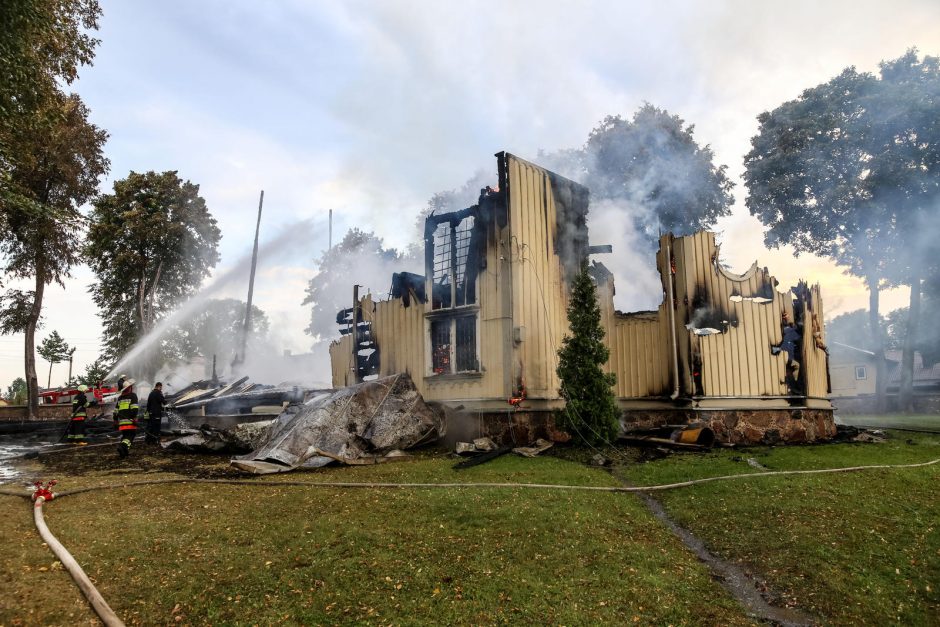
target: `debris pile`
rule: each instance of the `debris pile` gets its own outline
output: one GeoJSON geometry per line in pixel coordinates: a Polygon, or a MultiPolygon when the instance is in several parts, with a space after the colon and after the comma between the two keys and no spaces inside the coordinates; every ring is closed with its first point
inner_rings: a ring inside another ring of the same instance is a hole
{"type": "Polygon", "coordinates": [[[287,404],[302,402],[320,390],[309,390],[295,386],[275,386],[253,383],[244,377],[228,384],[220,384],[211,380],[195,382],[166,399],[177,414],[184,418],[211,416],[241,416],[245,417],[258,416],[258,420],[264,419],[265,414],[271,417],[279,415],[287,404]]]}
{"type": "Polygon", "coordinates": [[[302,404],[288,406],[269,427],[264,443],[250,454],[232,460],[232,466],[257,475],[284,472],[301,467],[319,467],[337,461],[348,464],[372,464],[390,460],[403,455],[402,450],[435,441],[444,433],[443,418],[425,403],[408,374],[399,374],[333,391],[322,392],[302,404]]]}

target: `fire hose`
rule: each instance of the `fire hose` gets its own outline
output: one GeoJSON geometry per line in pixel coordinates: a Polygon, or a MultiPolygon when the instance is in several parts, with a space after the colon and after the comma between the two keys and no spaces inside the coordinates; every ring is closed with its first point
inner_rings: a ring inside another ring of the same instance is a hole
{"type": "Polygon", "coordinates": [[[57,483],[54,479],[46,484],[37,481],[35,491],[33,495],[34,505],[34,522],[41,537],[69,573],[98,616],[107,627],[123,627],[124,623],[110,607],[75,559],[50,531],[44,520],[42,506],[48,500],[52,500],[56,496],[50,489],[57,483]]]}
{"type": "MultiPolygon", "coordinates": [[[[196,479],[188,478],[145,480],[112,485],[93,486],[66,491],[56,494],[50,490],[57,483],[53,480],[44,485],[38,481],[32,497],[34,501],[34,520],[40,535],[68,571],[96,613],[107,626],[120,626],[124,624],[111,609],[73,557],[48,529],[42,516],[42,504],[48,500],[94,491],[161,484],[184,483],[260,486],[301,486],[323,488],[393,488],[397,489],[468,488],[552,489],[557,490],[610,492],[615,493],[663,491],[718,481],[775,476],[824,474],[880,469],[922,468],[940,463],[940,457],[931,461],[909,464],[890,464],[807,470],[772,471],[718,476],[673,483],[644,486],[589,486],[577,485],[485,482],[473,483],[418,483],[267,481],[224,479],[196,479]]],[[[0,489],[0,494],[28,498],[23,492],[0,489]]]]}

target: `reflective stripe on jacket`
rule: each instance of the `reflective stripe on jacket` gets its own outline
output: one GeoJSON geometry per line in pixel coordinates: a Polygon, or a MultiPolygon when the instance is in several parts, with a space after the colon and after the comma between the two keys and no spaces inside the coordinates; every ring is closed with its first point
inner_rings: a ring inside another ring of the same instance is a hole
{"type": "Polygon", "coordinates": [[[136,419],[139,412],[138,397],[132,392],[118,398],[116,409],[116,417],[118,421],[118,430],[136,429],[136,419]]]}
{"type": "Polygon", "coordinates": [[[84,420],[87,414],[86,408],[87,398],[85,394],[80,392],[72,401],[72,419],[77,420],[84,420]]]}

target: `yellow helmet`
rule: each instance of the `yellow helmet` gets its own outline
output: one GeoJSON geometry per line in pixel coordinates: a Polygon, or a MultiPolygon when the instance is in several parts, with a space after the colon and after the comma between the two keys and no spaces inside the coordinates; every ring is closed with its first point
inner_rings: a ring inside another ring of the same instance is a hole
{"type": "Polygon", "coordinates": [[[83,384],[82,384],[77,387],[79,392],[85,392],[88,390],[88,386],[83,384]]]}

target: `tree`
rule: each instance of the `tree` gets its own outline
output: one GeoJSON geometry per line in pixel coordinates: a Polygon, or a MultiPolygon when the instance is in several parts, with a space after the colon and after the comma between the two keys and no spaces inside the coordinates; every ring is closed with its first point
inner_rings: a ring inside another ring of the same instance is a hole
{"type": "Polygon", "coordinates": [[[72,350],[64,339],[59,335],[57,331],[53,330],[40,344],[37,351],[42,358],[49,362],[49,373],[47,381],[47,388],[51,387],[51,373],[53,365],[64,361],[70,357],[72,350]]]}
{"type": "Polygon", "coordinates": [[[0,14],[0,250],[5,256],[3,271],[13,278],[35,279],[34,291],[12,291],[4,297],[3,333],[14,329],[25,333],[25,369],[30,417],[38,412],[38,382],[35,372],[34,334],[41,315],[44,286],[53,281],[61,283],[75,261],[75,248],[80,216],[77,209],[96,190],[98,178],[108,169],[100,151],[106,135],[87,121],[87,110],[77,96],[64,96],[59,87],[74,82],[80,66],[91,63],[98,41],[88,32],[96,29],[101,11],[97,0],[17,0],[5,3],[0,14]]]}
{"type": "MultiPolygon", "coordinates": [[[[898,59],[881,63],[879,77],[849,68],[828,82],[804,91],[799,97],[757,117],[761,127],[745,160],[748,209],[766,225],[765,242],[770,248],[790,243],[797,254],[808,252],[828,257],[865,281],[870,293],[869,320],[878,371],[878,410],[884,410],[884,343],[879,314],[879,290],[902,283],[911,286],[910,338],[914,339],[922,278],[936,271],[937,245],[932,236],[940,208],[940,125],[937,121],[940,67],[935,56],[918,60],[915,49],[898,59]]],[[[901,409],[909,409],[913,352],[905,346],[901,409]]]]}
{"type": "MultiPolygon", "coordinates": [[[[202,309],[189,318],[180,322],[178,326],[169,333],[169,337],[164,342],[164,354],[171,359],[187,362],[198,356],[206,358],[207,374],[211,374],[210,365],[212,356],[218,356],[225,363],[229,363],[236,352],[240,350],[243,330],[246,303],[240,299],[210,299],[202,309]]],[[[249,345],[259,346],[266,337],[271,324],[263,310],[252,304],[252,327],[247,339],[249,345]]]]}
{"type": "Polygon", "coordinates": [[[77,382],[91,387],[96,387],[99,381],[104,381],[110,371],[109,362],[102,357],[98,357],[94,362],[87,364],[84,373],[77,377],[77,382]]]}
{"type": "MultiPolygon", "coordinates": [[[[918,325],[912,340],[912,350],[921,354],[923,368],[929,368],[940,361],[940,329],[935,321],[940,320],[940,301],[935,295],[925,294],[923,299],[921,313],[922,320],[930,323],[918,325]]],[[[909,319],[909,307],[895,309],[886,316],[886,344],[889,349],[902,350],[908,337],[909,319]]]]}
{"type": "MultiPolygon", "coordinates": [[[[688,125],[678,116],[646,103],[628,121],[619,116],[608,116],[591,132],[580,159],[584,181],[591,190],[593,199],[617,201],[630,211],[624,216],[633,220],[638,232],[644,234],[651,247],[657,243],[661,232],[671,231],[677,235],[685,235],[712,226],[718,218],[729,215],[733,199],[731,192],[734,184],[726,175],[726,165],[715,166],[713,153],[709,146],[700,147],[694,139],[694,125],[688,125]]],[[[563,161],[576,162],[576,156],[568,151],[555,156],[563,161]]]]}
{"type": "Polygon", "coordinates": [[[199,186],[181,179],[174,170],[158,173],[152,171],[145,173],[131,172],[128,177],[114,183],[113,193],[100,196],[94,202],[85,250],[86,259],[98,278],[91,295],[99,307],[103,321],[105,358],[116,360],[151,330],[157,321],[194,293],[219,260],[218,247],[221,234],[199,191],[199,186]]]}
{"type": "Polygon", "coordinates": [[[561,427],[573,431],[578,439],[590,443],[607,443],[617,437],[619,429],[618,411],[614,395],[611,388],[616,382],[615,374],[604,372],[602,368],[609,358],[609,351],[604,342],[604,335],[594,282],[585,266],[574,281],[567,313],[571,334],[564,337],[559,354],[557,373],[561,381],[560,393],[566,400],[566,407],[561,416],[561,427]]]}
{"type": "Polygon", "coordinates": [[[17,159],[9,164],[8,177],[0,194],[0,203],[7,226],[0,238],[0,251],[3,255],[3,271],[8,277],[33,280],[34,290],[8,292],[4,299],[9,306],[4,317],[4,330],[22,330],[25,335],[25,371],[29,394],[29,413],[34,417],[38,409],[38,381],[35,371],[35,331],[40,321],[45,286],[54,281],[61,285],[70,274],[71,267],[79,261],[80,243],[84,219],[78,208],[97,192],[98,179],[108,171],[108,161],[101,152],[108,134],[88,121],[88,110],[77,95],[66,96],[59,94],[32,118],[26,119],[8,136],[17,159]]]}
{"type": "Polygon", "coordinates": [[[27,397],[27,386],[26,382],[22,377],[17,377],[6,390],[6,397],[10,404],[17,405],[25,404],[27,397]]]}
{"type": "Polygon", "coordinates": [[[91,64],[98,41],[89,32],[97,29],[101,10],[97,0],[12,0],[4,3],[0,16],[0,178],[9,171],[10,163],[15,162],[17,153],[6,140],[9,134],[40,110],[48,107],[48,102],[59,97],[59,84],[70,84],[77,78],[79,66],[91,64]]]}
{"type": "Polygon", "coordinates": [[[312,305],[311,321],[305,332],[314,337],[316,341],[334,336],[338,328],[336,320],[338,311],[352,306],[353,284],[367,288],[390,287],[393,272],[408,269],[398,266],[404,257],[395,249],[384,247],[383,240],[372,233],[353,228],[349,230],[339,244],[324,252],[317,261],[318,273],[309,281],[303,305],[312,305]]]}

